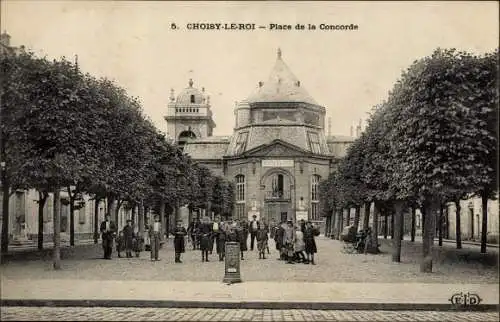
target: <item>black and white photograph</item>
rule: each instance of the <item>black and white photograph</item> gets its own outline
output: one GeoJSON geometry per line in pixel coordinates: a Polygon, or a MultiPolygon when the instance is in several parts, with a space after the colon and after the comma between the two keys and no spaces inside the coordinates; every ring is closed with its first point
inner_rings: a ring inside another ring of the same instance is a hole
{"type": "Polygon", "coordinates": [[[499,1],[223,1],[1,0],[0,5],[0,188],[1,201],[0,320],[10,321],[499,321],[499,85],[499,1]]]}

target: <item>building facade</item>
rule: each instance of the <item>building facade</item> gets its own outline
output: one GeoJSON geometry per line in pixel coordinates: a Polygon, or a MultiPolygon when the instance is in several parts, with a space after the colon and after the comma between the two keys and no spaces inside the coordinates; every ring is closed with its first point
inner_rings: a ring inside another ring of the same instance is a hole
{"type": "Polygon", "coordinates": [[[166,117],[168,134],[184,147],[184,151],[196,161],[209,168],[214,173],[234,182],[236,187],[236,205],[232,218],[243,219],[250,218],[254,215],[276,221],[306,219],[317,221],[322,221],[319,209],[319,182],[331,173],[340,159],[345,155],[347,148],[355,138],[342,136],[330,136],[325,133],[325,121],[326,109],[312,98],[298,79],[289,69],[278,50],[276,62],[266,82],[259,82],[255,89],[246,99],[236,103],[234,110],[235,120],[234,132],[229,136],[211,136],[215,123],[212,118],[210,99],[204,92],[193,87],[193,80],[176,98],[171,94],[166,117]]]}

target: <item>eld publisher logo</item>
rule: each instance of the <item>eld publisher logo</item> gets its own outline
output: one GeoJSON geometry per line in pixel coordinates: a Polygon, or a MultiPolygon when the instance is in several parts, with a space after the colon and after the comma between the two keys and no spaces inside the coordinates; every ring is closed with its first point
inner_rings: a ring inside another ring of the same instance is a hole
{"type": "Polygon", "coordinates": [[[467,293],[461,292],[453,294],[449,300],[452,304],[452,305],[465,307],[468,306],[474,306],[479,305],[482,300],[477,294],[468,292],[467,293]]]}

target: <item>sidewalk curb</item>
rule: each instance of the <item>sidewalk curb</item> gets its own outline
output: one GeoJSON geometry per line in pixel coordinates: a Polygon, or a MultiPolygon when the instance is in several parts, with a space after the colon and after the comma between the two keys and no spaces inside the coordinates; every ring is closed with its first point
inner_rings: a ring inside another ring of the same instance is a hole
{"type": "Polygon", "coordinates": [[[220,309],[261,309],[288,310],[292,309],[315,310],[364,310],[375,311],[379,310],[388,311],[463,311],[486,312],[498,312],[500,305],[490,304],[483,304],[472,306],[456,306],[448,304],[400,303],[359,303],[337,302],[276,302],[256,301],[250,302],[244,301],[222,302],[195,301],[155,300],[49,300],[31,299],[27,300],[19,299],[1,299],[0,306],[5,307],[116,307],[125,307],[146,308],[150,307],[159,308],[197,308],[220,309]]]}

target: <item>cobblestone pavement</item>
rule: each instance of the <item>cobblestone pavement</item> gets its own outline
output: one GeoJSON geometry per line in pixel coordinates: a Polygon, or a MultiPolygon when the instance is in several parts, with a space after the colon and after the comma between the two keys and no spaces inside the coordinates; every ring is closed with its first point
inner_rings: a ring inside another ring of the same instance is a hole
{"type": "Polygon", "coordinates": [[[97,321],[179,321],[389,321],[393,322],[400,321],[499,321],[499,313],[481,312],[441,312],[419,311],[335,311],[313,310],[265,310],[243,309],[179,309],[157,308],[102,308],[96,307],[92,308],[70,307],[63,308],[49,307],[2,307],[0,311],[2,321],[22,320],[53,321],[86,321],[90,320],[97,321]]]}
{"type": "MultiPolygon", "coordinates": [[[[376,255],[348,254],[342,252],[343,246],[341,242],[320,236],[317,240],[318,252],[315,266],[301,264],[289,265],[277,260],[278,254],[271,240],[270,245],[271,254],[264,260],[259,260],[257,250],[245,252],[245,260],[241,262],[241,272],[243,281],[308,282],[363,282],[386,283],[396,282],[443,283],[497,284],[499,276],[498,269],[498,253],[479,254],[479,248],[456,250],[452,245],[434,246],[434,265],[432,274],[419,273],[419,265],[421,254],[421,244],[403,241],[401,263],[392,263],[391,258],[391,240],[381,240],[383,254],[376,255]]],[[[183,264],[175,264],[171,238],[160,252],[161,262],[150,262],[150,252],[142,252],[141,258],[116,258],[116,251],[113,260],[102,260],[102,248],[98,245],[89,245],[63,250],[62,270],[54,271],[49,252],[37,257],[36,254],[13,254],[4,264],[0,265],[0,275],[12,280],[29,278],[46,279],[120,280],[207,281],[221,281],[224,274],[224,262],[219,262],[216,254],[211,255],[209,263],[202,263],[200,251],[191,251],[191,245],[187,244],[187,252],[182,256],[183,264]]]]}

